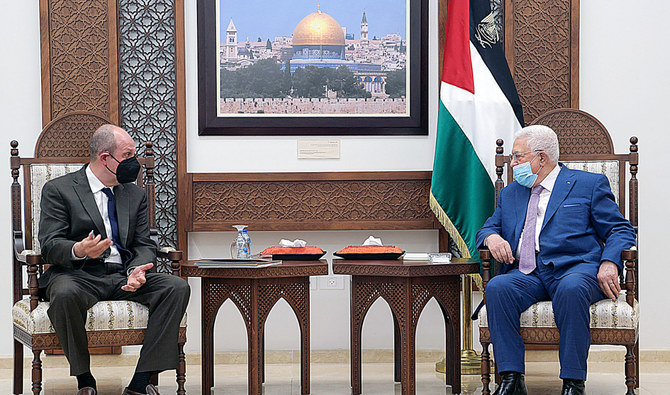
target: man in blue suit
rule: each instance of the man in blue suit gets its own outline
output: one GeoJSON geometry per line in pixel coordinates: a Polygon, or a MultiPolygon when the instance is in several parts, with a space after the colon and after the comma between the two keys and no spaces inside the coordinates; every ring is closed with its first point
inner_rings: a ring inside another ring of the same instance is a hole
{"type": "Polygon", "coordinates": [[[583,394],[588,352],[590,346],[589,305],[606,297],[615,300],[620,290],[618,275],[622,270],[621,251],[636,244],[636,234],[629,222],[620,214],[606,176],[570,169],[558,163],[559,149],[557,135],[547,126],[536,125],[524,128],[516,134],[511,157],[515,181],[500,191],[496,210],[477,234],[477,245],[488,247],[494,259],[502,264],[500,275],[494,277],[486,286],[486,302],[489,325],[497,365],[503,380],[494,395],[526,394],[524,379],[524,345],[520,335],[520,314],[537,301],[552,300],[555,320],[560,333],[559,354],[564,395],[583,394]]]}

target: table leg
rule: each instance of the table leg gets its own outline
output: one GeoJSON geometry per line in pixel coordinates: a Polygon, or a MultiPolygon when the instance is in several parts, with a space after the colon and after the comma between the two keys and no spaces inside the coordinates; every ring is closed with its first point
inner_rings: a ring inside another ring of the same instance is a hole
{"type": "Polygon", "coordinates": [[[394,332],[394,382],[401,382],[401,372],[402,352],[401,337],[399,325],[396,316],[392,314],[393,318],[394,332]]]}
{"type": "Polygon", "coordinates": [[[260,369],[261,383],[264,384],[265,382],[265,356],[264,352],[265,348],[265,340],[264,335],[263,335],[260,342],[260,354],[261,362],[260,369]]]}
{"type": "Polygon", "coordinates": [[[351,377],[352,395],[361,395],[361,334],[363,317],[358,317],[362,314],[357,310],[361,305],[358,300],[358,282],[355,276],[352,276],[351,289],[351,303],[350,307],[351,327],[351,336],[350,340],[351,344],[351,377]]]}
{"type": "Polygon", "coordinates": [[[453,343],[451,332],[451,323],[450,319],[449,314],[446,308],[443,304],[442,301],[438,300],[439,305],[443,316],[445,328],[445,385],[453,385],[453,378],[451,368],[452,363],[451,356],[449,353],[450,348],[455,347],[453,343]]]}
{"type": "MultiPolygon", "coordinates": [[[[452,340],[450,349],[451,353],[451,369],[450,369],[452,376],[452,394],[461,394],[461,371],[460,342],[461,338],[460,327],[460,304],[458,304],[457,311],[454,312],[454,317],[451,317],[452,335],[452,340]]],[[[457,292],[455,298],[459,297],[457,292]]]]}
{"type": "Polygon", "coordinates": [[[308,296],[304,299],[304,310],[301,314],[297,314],[298,317],[304,317],[303,322],[300,322],[301,330],[301,394],[305,395],[310,393],[310,317],[309,278],[304,278],[299,286],[303,289],[304,294],[308,296]]]}
{"type": "Polygon", "coordinates": [[[415,370],[415,330],[416,328],[408,323],[402,330],[403,335],[402,343],[404,347],[402,358],[403,358],[402,365],[402,379],[401,386],[403,395],[416,395],[415,370]]]}
{"type": "Polygon", "coordinates": [[[203,395],[210,395],[214,382],[213,339],[213,334],[215,315],[213,317],[209,317],[207,306],[209,302],[207,292],[209,292],[210,282],[203,278],[201,286],[201,312],[202,322],[201,326],[202,344],[202,360],[201,364],[202,368],[202,373],[201,382],[203,395]]]}
{"type": "Polygon", "coordinates": [[[252,312],[251,317],[252,324],[249,336],[248,365],[248,391],[249,395],[262,395],[262,382],[260,372],[262,368],[262,359],[260,346],[263,338],[263,329],[261,326],[259,316],[259,287],[258,280],[252,280],[252,299],[251,308],[252,312]]]}

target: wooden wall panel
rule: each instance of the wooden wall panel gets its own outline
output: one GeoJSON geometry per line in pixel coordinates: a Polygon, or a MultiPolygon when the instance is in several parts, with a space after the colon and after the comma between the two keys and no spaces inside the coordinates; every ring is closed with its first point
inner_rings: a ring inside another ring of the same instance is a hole
{"type": "Polygon", "coordinates": [[[43,126],[60,116],[76,111],[88,111],[118,123],[118,89],[116,0],[70,0],[66,1],[40,0],[42,77],[43,126]]]}
{"type": "Polygon", "coordinates": [[[505,51],[523,107],[525,121],[529,123],[543,113],[558,108],[579,108],[579,0],[505,0],[504,15],[505,51]]]}
{"type": "Polygon", "coordinates": [[[187,231],[229,231],[232,224],[247,223],[251,230],[343,230],[366,229],[434,229],[439,227],[428,205],[431,172],[348,172],[326,173],[195,173],[190,175],[190,224],[187,231]]]}

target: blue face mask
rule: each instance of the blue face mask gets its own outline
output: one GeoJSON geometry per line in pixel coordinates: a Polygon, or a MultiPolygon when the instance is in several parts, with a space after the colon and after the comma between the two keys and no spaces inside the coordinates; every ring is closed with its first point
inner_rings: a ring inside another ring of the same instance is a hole
{"type": "Polygon", "coordinates": [[[516,165],[513,168],[514,179],[521,185],[528,188],[531,188],[537,179],[538,175],[533,173],[531,166],[532,163],[539,153],[531,160],[531,161],[516,165]]]}

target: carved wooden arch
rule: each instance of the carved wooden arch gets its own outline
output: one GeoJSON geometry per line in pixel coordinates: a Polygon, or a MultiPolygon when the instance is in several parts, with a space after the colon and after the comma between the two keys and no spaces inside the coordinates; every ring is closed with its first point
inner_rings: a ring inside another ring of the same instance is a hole
{"type": "Polygon", "coordinates": [[[81,159],[83,163],[88,161],[90,157],[89,144],[90,137],[97,128],[101,125],[111,123],[111,121],[99,115],[90,112],[80,111],[68,113],[58,117],[47,124],[44,128],[36,144],[35,153],[35,157],[64,158],[71,160],[81,159]]]}
{"type": "MultiPolygon", "coordinates": [[[[435,295],[430,295],[429,297],[423,298],[415,303],[412,307],[412,326],[416,327],[417,324],[420,317],[424,311],[428,303],[433,299],[434,299],[440,308],[444,318],[445,322],[453,322],[452,315],[453,311],[452,311],[444,304],[442,300],[435,295]]],[[[445,330],[448,334],[449,329],[449,325],[445,325],[445,330]]]]}
{"type": "Polygon", "coordinates": [[[242,295],[238,287],[221,284],[214,284],[212,289],[207,288],[209,292],[215,296],[209,298],[210,302],[207,306],[203,306],[203,321],[202,325],[203,331],[208,330],[213,330],[214,319],[225,302],[229,300],[234,304],[238,312],[244,321],[248,336],[251,336],[251,330],[252,322],[251,315],[250,286],[248,290],[249,295],[242,295]]]}
{"type": "Polygon", "coordinates": [[[364,309],[359,312],[360,315],[359,318],[361,322],[361,329],[367,314],[372,306],[380,299],[384,301],[387,305],[392,315],[393,320],[399,323],[404,322],[404,316],[401,315],[402,311],[398,311],[394,308],[394,304],[380,291],[373,293],[374,298],[370,298],[366,301],[364,309]]]}
{"type": "Polygon", "coordinates": [[[614,149],[612,140],[609,133],[603,124],[590,114],[581,110],[569,108],[560,108],[541,115],[531,123],[535,125],[539,124],[548,126],[554,130],[558,136],[560,151],[560,156],[569,155],[584,155],[605,154],[609,155],[614,154],[614,149]]]}
{"type": "MultiPolygon", "coordinates": [[[[264,326],[269,315],[272,310],[279,301],[283,298],[291,308],[299,325],[303,330],[301,323],[305,322],[307,318],[307,313],[305,304],[306,296],[303,288],[292,284],[285,284],[274,283],[261,285],[262,288],[273,287],[278,291],[269,293],[265,299],[259,297],[259,330],[264,331],[264,326]]],[[[268,294],[262,292],[260,294],[268,294]]]]}

